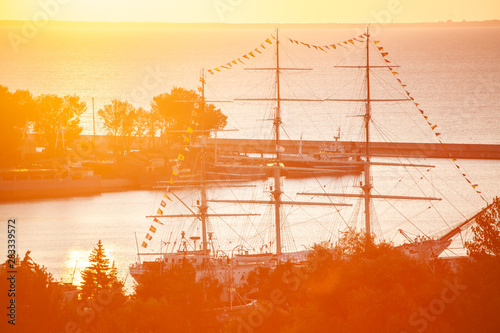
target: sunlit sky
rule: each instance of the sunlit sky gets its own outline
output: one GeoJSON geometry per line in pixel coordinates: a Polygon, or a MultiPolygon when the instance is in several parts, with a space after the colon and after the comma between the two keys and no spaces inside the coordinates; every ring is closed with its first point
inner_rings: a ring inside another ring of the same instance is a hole
{"type": "Polygon", "coordinates": [[[187,23],[212,22],[241,23],[364,23],[368,22],[381,23],[431,22],[452,20],[457,21],[477,21],[495,19],[500,19],[500,1],[496,0],[346,0],[339,1],[331,0],[160,0],[0,0],[0,20],[45,20],[47,17],[52,20],[86,21],[137,22],[183,22],[187,23]]]}

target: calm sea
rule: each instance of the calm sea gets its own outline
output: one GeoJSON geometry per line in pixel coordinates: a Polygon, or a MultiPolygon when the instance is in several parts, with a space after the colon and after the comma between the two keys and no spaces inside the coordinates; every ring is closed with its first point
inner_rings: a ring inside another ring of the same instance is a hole
{"type": "MultiPolygon", "coordinates": [[[[136,106],[148,108],[152,97],[177,86],[193,89],[198,87],[201,68],[209,69],[223,65],[255,49],[275,32],[269,29],[189,28],[111,28],[73,27],[65,29],[49,26],[16,48],[8,40],[9,33],[20,33],[19,27],[1,26],[0,34],[0,83],[12,90],[26,89],[35,94],[78,94],[87,104],[88,112],[83,116],[84,133],[92,133],[92,97],[97,110],[115,98],[128,100],[136,106]]],[[[500,144],[498,108],[500,104],[500,27],[472,27],[468,28],[391,28],[379,30],[372,38],[380,41],[400,79],[434,124],[438,124],[443,142],[500,144]]],[[[69,281],[76,265],[76,282],[91,250],[101,238],[109,255],[116,263],[123,278],[127,277],[127,266],[136,260],[134,231],[141,243],[148,225],[144,216],[155,211],[158,193],[149,191],[134,191],[86,197],[22,202],[0,205],[2,222],[12,216],[18,219],[18,245],[21,252],[31,249],[34,260],[45,265],[58,278],[69,281]]],[[[323,52],[290,43],[289,38],[320,46],[342,41],[359,35],[363,31],[355,29],[328,29],[306,26],[301,29],[280,29],[282,66],[313,69],[283,75],[281,85],[284,97],[319,99],[344,97],[358,98],[363,96],[364,73],[357,69],[339,69],[336,65],[362,64],[365,52],[360,43],[334,52],[323,52]]],[[[220,133],[224,137],[270,137],[270,124],[264,120],[271,116],[273,107],[271,102],[243,103],[235,98],[271,98],[275,80],[271,73],[249,71],[244,68],[274,66],[274,50],[270,47],[246,63],[207,77],[206,95],[209,100],[226,101],[216,103],[229,117],[228,127],[239,131],[220,133]]],[[[283,105],[285,137],[330,140],[340,127],[344,139],[358,139],[359,117],[352,117],[362,112],[361,106],[311,101],[307,103],[283,105]]],[[[374,139],[398,141],[436,141],[413,103],[402,102],[385,106],[374,105],[374,139]]],[[[489,200],[500,192],[500,164],[496,161],[460,161],[470,178],[479,184],[485,198],[489,200]]],[[[473,193],[463,192],[453,179],[461,176],[448,165],[433,181],[444,181],[453,200],[472,204],[464,215],[478,209],[484,203],[473,193]]],[[[400,98],[406,94],[389,69],[373,70],[371,80],[374,93],[381,97],[400,98]]],[[[298,213],[291,209],[286,214],[299,216],[294,236],[299,247],[322,239],[317,236],[329,221],[323,219],[318,230],[311,227],[318,218],[302,218],[310,212],[298,213]]],[[[382,227],[384,236],[391,240],[405,221],[396,219],[387,227],[382,227]]],[[[311,190],[314,184],[310,182],[292,182],[291,192],[311,190]]],[[[322,185],[338,189],[353,183],[346,179],[338,181],[324,180],[322,185]]],[[[384,189],[393,189],[385,180],[399,177],[399,174],[385,174],[376,179],[384,189]]],[[[357,213],[351,212],[338,224],[347,223],[357,213]]],[[[372,49],[373,63],[381,62],[382,58],[372,49]]],[[[6,226],[2,223],[0,238],[6,240],[6,226]]],[[[420,218],[420,210],[415,209],[412,219],[420,218]]],[[[442,228],[445,224],[438,227],[428,225],[426,231],[442,228]]],[[[383,219],[387,207],[382,209],[379,219],[383,219]]],[[[96,119],[99,132],[101,123],[96,119]]]]}

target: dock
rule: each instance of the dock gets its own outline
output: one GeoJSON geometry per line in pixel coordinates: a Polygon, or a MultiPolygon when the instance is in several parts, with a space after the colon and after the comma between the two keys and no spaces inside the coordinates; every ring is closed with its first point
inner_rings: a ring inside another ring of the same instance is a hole
{"type": "MultiPolygon", "coordinates": [[[[488,159],[495,160],[500,159],[500,145],[492,144],[461,144],[453,143],[442,145],[438,143],[402,143],[370,142],[370,151],[372,156],[387,157],[439,158],[474,159],[488,159]]],[[[272,140],[244,139],[217,139],[217,143],[213,138],[208,140],[209,149],[215,149],[217,146],[217,151],[228,154],[272,154],[277,150],[272,140]]],[[[320,147],[332,144],[331,142],[319,141],[302,141],[302,152],[304,154],[317,152],[320,147]]],[[[299,150],[300,140],[282,140],[279,145],[283,147],[286,154],[297,154],[299,150]]],[[[339,141],[338,146],[347,148],[352,151],[364,152],[365,146],[365,142],[345,141],[339,141]]]]}

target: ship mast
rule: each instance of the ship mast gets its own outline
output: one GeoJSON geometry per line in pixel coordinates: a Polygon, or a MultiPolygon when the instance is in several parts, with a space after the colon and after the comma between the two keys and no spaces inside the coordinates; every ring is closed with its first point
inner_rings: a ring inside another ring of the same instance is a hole
{"type": "Polygon", "coordinates": [[[281,100],[280,93],[280,74],[279,51],[279,32],[277,28],[276,33],[276,105],[274,122],[275,136],[276,162],[273,167],[274,179],[274,191],[272,192],[274,199],[275,206],[276,252],[278,259],[281,255],[281,211],[280,207],[282,191],[281,190],[281,185],[280,160],[281,162],[280,129],[281,122],[280,105],[281,100]]]}
{"type": "MultiPolygon", "coordinates": [[[[296,194],[301,195],[330,197],[363,198],[365,207],[365,231],[367,242],[370,242],[372,234],[371,215],[372,215],[371,206],[372,199],[401,200],[401,199],[410,200],[423,200],[427,201],[434,200],[441,200],[441,198],[434,197],[416,196],[384,195],[372,195],[373,185],[370,168],[372,164],[389,166],[412,167],[421,167],[430,168],[435,167],[431,165],[400,163],[389,163],[381,162],[371,163],[370,138],[370,123],[372,119],[371,103],[376,102],[412,101],[408,98],[380,99],[375,99],[371,98],[370,87],[370,69],[381,69],[399,67],[398,65],[370,65],[370,38],[369,27],[367,27],[366,38],[366,64],[361,66],[334,66],[337,68],[342,68],[365,69],[366,73],[366,98],[360,99],[325,99],[325,101],[342,102],[353,102],[357,103],[361,102],[365,102],[364,124],[363,124],[365,135],[365,160],[358,163],[363,163],[364,171],[364,182],[361,188],[364,192],[361,194],[330,193],[320,193],[302,192],[296,194]]],[[[356,165],[356,162],[351,163],[356,165]]]]}
{"type": "Polygon", "coordinates": [[[201,137],[202,141],[201,148],[201,172],[202,176],[201,187],[201,204],[198,208],[201,216],[202,232],[202,249],[203,255],[208,255],[207,242],[207,215],[208,205],[207,201],[206,180],[206,163],[205,146],[206,140],[205,121],[205,108],[206,104],[205,97],[205,81],[204,70],[203,68],[201,79],[201,113],[202,133],[201,137]]]}
{"type": "Polygon", "coordinates": [[[371,119],[370,90],[370,78],[369,43],[370,39],[369,28],[367,28],[366,39],[366,89],[367,93],[366,97],[364,121],[365,129],[365,153],[364,176],[364,185],[362,188],[364,192],[365,214],[365,230],[368,242],[371,235],[371,218],[370,214],[371,202],[371,196],[372,184],[370,174],[370,123],[371,119]]]}
{"type": "Polygon", "coordinates": [[[309,101],[320,102],[324,100],[316,99],[292,98],[282,98],[280,88],[280,76],[283,71],[295,71],[312,70],[312,68],[285,68],[280,66],[280,56],[279,49],[280,45],[279,36],[279,29],[277,29],[275,38],[276,42],[276,67],[252,68],[246,68],[246,70],[269,71],[275,72],[275,79],[276,93],[273,98],[238,98],[235,100],[244,101],[263,101],[267,100],[276,102],[275,112],[273,121],[273,125],[275,133],[274,141],[276,156],[275,162],[271,167],[273,172],[274,186],[273,190],[271,191],[272,199],[259,201],[253,200],[208,200],[208,202],[231,203],[244,204],[242,203],[269,204],[274,205],[275,209],[275,225],[276,247],[276,256],[279,262],[282,253],[281,222],[281,206],[286,205],[323,206],[352,206],[351,204],[330,202],[328,203],[310,202],[290,201],[283,201],[281,197],[283,193],[281,185],[281,169],[301,169],[299,168],[288,168],[283,166],[281,160],[281,153],[283,148],[280,144],[280,127],[282,123],[281,114],[281,102],[302,102],[309,101]]]}

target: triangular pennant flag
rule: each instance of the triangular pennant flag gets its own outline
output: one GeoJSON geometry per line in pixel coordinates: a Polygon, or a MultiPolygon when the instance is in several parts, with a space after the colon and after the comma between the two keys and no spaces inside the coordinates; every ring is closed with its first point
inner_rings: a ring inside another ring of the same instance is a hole
{"type": "Polygon", "coordinates": [[[215,68],[216,71],[220,71],[220,69],[219,68],[215,68]]]}
{"type": "Polygon", "coordinates": [[[318,49],[324,52],[326,52],[322,47],[318,46],[318,49]]]}
{"type": "Polygon", "coordinates": [[[363,38],[364,40],[365,36],[363,34],[358,36],[359,38],[363,38]]]}
{"type": "Polygon", "coordinates": [[[374,44],[377,44],[381,42],[379,41],[374,41],[373,40],[374,44]]]}
{"type": "Polygon", "coordinates": [[[346,41],[342,42],[345,44],[348,44],[348,42],[346,41]]]}
{"type": "Polygon", "coordinates": [[[260,46],[265,49],[265,44],[263,43],[261,43],[260,46]]]}
{"type": "Polygon", "coordinates": [[[398,75],[398,72],[392,71],[393,76],[394,75],[398,75]]]}
{"type": "Polygon", "coordinates": [[[335,44],[331,44],[330,47],[333,47],[331,48],[336,49],[336,45],[335,44]]]}
{"type": "Polygon", "coordinates": [[[383,51],[383,47],[377,47],[379,51],[383,51]]]}
{"type": "Polygon", "coordinates": [[[402,86],[404,89],[407,85],[406,84],[402,84],[402,86]]]}
{"type": "Polygon", "coordinates": [[[242,62],[240,58],[236,59],[243,64],[245,64],[243,61],[242,62]]]}
{"type": "Polygon", "coordinates": [[[293,43],[293,40],[290,38],[288,38],[291,43],[293,43]]]}
{"type": "Polygon", "coordinates": [[[236,60],[232,60],[233,65],[234,64],[237,64],[237,61],[236,60]]]}
{"type": "Polygon", "coordinates": [[[256,56],[252,53],[254,52],[251,52],[247,53],[253,57],[254,57],[256,56]]]}
{"type": "Polygon", "coordinates": [[[410,96],[410,92],[406,91],[407,95],[410,96]]]}
{"type": "Polygon", "coordinates": [[[244,58],[249,59],[248,55],[243,55],[244,58]]]}
{"type": "Polygon", "coordinates": [[[173,201],[167,194],[166,192],[164,195],[164,197],[171,201],[173,201]]]}
{"type": "Polygon", "coordinates": [[[354,41],[361,42],[361,41],[356,38],[353,38],[354,41]]]}
{"type": "Polygon", "coordinates": [[[208,70],[208,71],[210,74],[214,74],[212,70],[208,70]]]}
{"type": "Polygon", "coordinates": [[[262,53],[262,52],[258,50],[258,48],[253,49],[258,53],[262,53]]]}
{"type": "Polygon", "coordinates": [[[222,65],[221,68],[230,69],[230,68],[224,65],[222,65]]]}
{"type": "MultiPolygon", "coordinates": [[[[272,42],[269,38],[265,40],[267,43],[272,44],[272,42]]],[[[274,37],[273,36],[273,38],[274,38],[274,37]]]]}
{"type": "Polygon", "coordinates": [[[319,48],[315,45],[311,45],[317,50],[319,48]]]}
{"type": "Polygon", "coordinates": [[[424,114],[424,110],[420,109],[418,110],[422,113],[420,114],[424,114]]]}
{"type": "Polygon", "coordinates": [[[155,217],[153,220],[155,222],[161,225],[165,225],[161,222],[155,217]]]}
{"type": "Polygon", "coordinates": [[[232,67],[232,66],[231,62],[229,62],[226,64],[230,67],[232,67]]]}
{"type": "Polygon", "coordinates": [[[348,42],[351,42],[349,43],[354,44],[353,40],[351,39],[349,39],[348,42]]]}
{"type": "Polygon", "coordinates": [[[475,189],[477,186],[478,188],[478,184],[474,184],[471,186],[475,189]]]}
{"type": "Polygon", "coordinates": [[[322,47],[327,48],[325,49],[329,50],[329,46],[326,46],[326,45],[322,47]]]}
{"type": "Polygon", "coordinates": [[[436,132],[435,135],[437,136],[441,135],[441,133],[436,132]]]}
{"type": "Polygon", "coordinates": [[[433,130],[438,126],[436,125],[432,125],[431,128],[433,130]]]}
{"type": "Polygon", "coordinates": [[[381,52],[381,54],[384,58],[385,57],[390,53],[386,52],[381,52]]]}
{"type": "Polygon", "coordinates": [[[387,59],[385,59],[383,60],[387,63],[391,63],[392,62],[387,59]]]}
{"type": "Polygon", "coordinates": [[[163,215],[163,211],[159,208],[157,212],[158,215],[163,215]]]}

